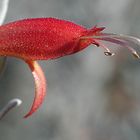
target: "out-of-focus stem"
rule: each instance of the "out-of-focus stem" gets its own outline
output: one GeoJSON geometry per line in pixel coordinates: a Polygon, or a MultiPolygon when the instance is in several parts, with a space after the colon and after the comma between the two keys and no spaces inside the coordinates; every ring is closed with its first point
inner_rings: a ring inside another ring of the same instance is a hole
{"type": "Polygon", "coordinates": [[[19,99],[16,98],[11,100],[0,110],[0,120],[11,110],[16,107],[21,105],[22,101],[19,99]]]}
{"type": "Polygon", "coordinates": [[[8,6],[9,0],[1,0],[0,7],[0,25],[2,25],[5,19],[8,8],[8,6]]]}

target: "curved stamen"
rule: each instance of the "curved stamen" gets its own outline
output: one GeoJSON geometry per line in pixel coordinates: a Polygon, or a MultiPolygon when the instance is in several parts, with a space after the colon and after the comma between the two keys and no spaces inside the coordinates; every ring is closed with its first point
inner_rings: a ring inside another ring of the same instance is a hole
{"type": "Polygon", "coordinates": [[[132,54],[134,57],[139,58],[140,58],[140,57],[136,51],[136,50],[131,47],[130,47],[128,43],[129,43],[129,41],[117,39],[118,38],[112,38],[107,37],[100,39],[106,41],[113,43],[114,43],[127,48],[132,54]],[[124,43],[124,41],[125,41],[125,42],[124,43]]]}
{"type": "Polygon", "coordinates": [[[140,46],[140,39],[135,37],[121,34],[117,35],[119,34],[104,33],[102,33],[98,36],[86,36],[86,38],[92,38],[97,40],[101,40],[117,44],[123,47],[125,47],[132,53],[134,57],[139,58],[140,58],[140,57],[136,51],[136,50],[131,47],[130,48],[130,43],[136,45],[140,46]]]}
{"type": "Polygon", "coordinates": [[[136,51],[136,50],[129,46],[129,43],[140,46],[140,39],[135,37],[121,34],[117,35],[119,34],[104,33],[103,32],[99,38],[97,37],[99,36],[95,36],[95,38],[110,42],[118,44],[121,46],[123,46],[127,48],[129,49],[127,50],[130,50],[134,57],[139,58],[140,58],[140,57],[136,51]]]}
{"type": "Polygon", "coordinates": [[[116,54],[112,52],[111,52],[109,48],[104,45],[100,42],[96,40],[96,43],[100,45],[98,46],[102,48],[106,51],[103,53],[107,56],[114,56],[116,54]]]}

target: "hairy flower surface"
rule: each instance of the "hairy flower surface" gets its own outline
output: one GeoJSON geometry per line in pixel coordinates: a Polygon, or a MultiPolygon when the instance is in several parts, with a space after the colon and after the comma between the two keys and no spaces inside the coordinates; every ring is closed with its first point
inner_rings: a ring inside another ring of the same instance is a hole
{"type": "Polygon", "coordinates": [[[128,48],[136,58],[140,58],[138,54],[129,44],[140,45],[140,39],[131,36],[112,34],[107,33],[103,33],[104,27],[99,27],[101,28],[96,27],[96,26],[90,29],[86,29],[85,27],[81,26],[69,21],[53,18],[37,18],[33,19],[26,19],[9,23],[4,25],[0,26],[0,56],[11,56],[19,58],[25,61],[28,65],[33,75],[35,82],[35,96],[33,104],[30,111],[25,115],[25,118],[29,116],[35,112],[39,107],[42,103],[44,99],[46,91],[46,82],[45,77],[41,68],[35,60],[47,60],[56,59],[64,56],[73,54],[83,50],[92,44],[96,45],[98,47],[105,49],[105,55],[111,56],[115,54],[108,50],[110,49],[103,44],[102,45],[102,41],[105,41],[117,44],[124,47],[128,48]]]}

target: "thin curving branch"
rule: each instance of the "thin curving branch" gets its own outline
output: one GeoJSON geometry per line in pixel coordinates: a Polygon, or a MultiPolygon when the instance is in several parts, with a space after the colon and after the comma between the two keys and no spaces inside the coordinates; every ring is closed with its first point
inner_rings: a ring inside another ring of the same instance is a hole
{"type": "Polygon", "coordinates": [[[20,99],[16,98],[15,98],[11,100],[0,110],[0,120],[3,119],[6,114],[11,110],[16,107],[20,106],[22,103],[22,101],[20,99]]]}

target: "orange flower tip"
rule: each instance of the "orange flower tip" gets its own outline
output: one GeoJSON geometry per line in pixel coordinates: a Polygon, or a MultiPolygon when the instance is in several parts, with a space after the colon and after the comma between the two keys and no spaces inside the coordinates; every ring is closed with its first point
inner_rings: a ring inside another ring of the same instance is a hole
{"type": "Polygon", "coordinates": [[[23,118],[27,118],[33,114],[33,112],[30,112],[23,117],[23,118]]]}
{"type": "Polygon", "coordinates": [[[35,100],[38,100],[38,104],[34,103],[33,104],[31,109],[24,117],[24,118],[28,118],[29,117],[34,113],[35,113],[42,103],[43,101],[43,99],[39,100],[37,99],[35,100]]]}
{"type": "Polygon", "coordinates": [[[39,64],[35,61],[26,61],[26,62],[30,68],[32,72],[33,78],[34,76],[35,88],[35,95],[34,100],[32,106],[30,110],[24,117],[24,118],[28,118],[30,116],[39,109],[39,108],[42,104],[45,98],[46,94],[46,81],[45,76],[39,64]]]}

